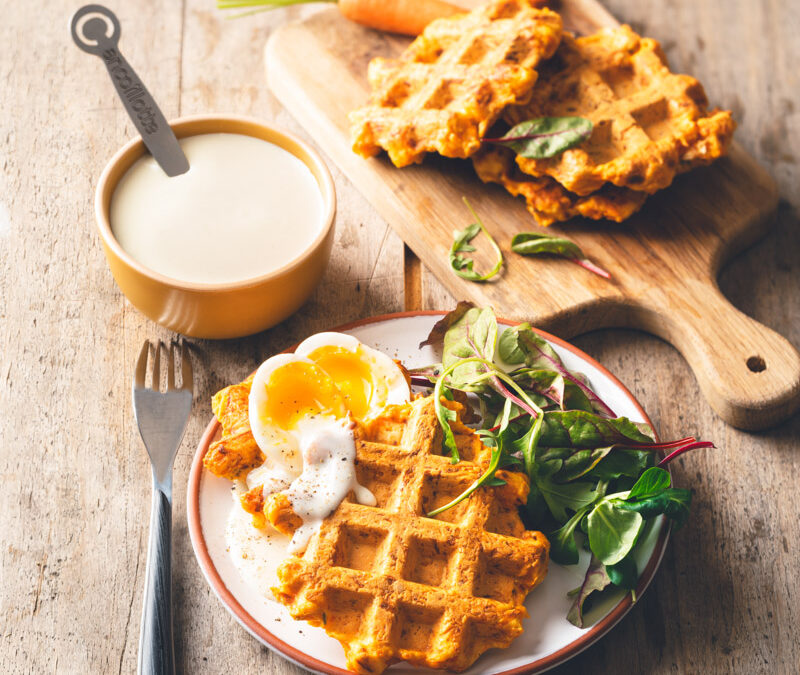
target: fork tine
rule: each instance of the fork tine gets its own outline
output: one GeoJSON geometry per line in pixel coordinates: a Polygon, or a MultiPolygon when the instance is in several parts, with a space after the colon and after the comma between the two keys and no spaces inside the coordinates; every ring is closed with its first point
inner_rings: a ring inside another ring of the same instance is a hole
{"type": "Polygon", "coordinates": [[[151,373],[151,388],[156,391],[160,391],[160,355],[162,344],[160,340],[154,345],[155,350],[151,373]]]}
{"type": "Polygon", "coordinates": [[[171,391],[175,390],[175,379],[174,375],[175,365],[175,348],[174,341],[170,341],[169,347],[168,358],[167,381],[167,390],[171,391]]]}
{"type": "Polygon", "coordinates": [[[135,387],[139,388],[143,388],[145,385],[146,369],[150,344],[150,340],[145,340],[140,352],[135,370],[135,387]]]}
{"type": "Polygon", "coordinates": [[[182,388],[191,391],[193,390],[193,382],[191,361],[186,341],[182,339],[181,344],[181,356],[182,388]]]}

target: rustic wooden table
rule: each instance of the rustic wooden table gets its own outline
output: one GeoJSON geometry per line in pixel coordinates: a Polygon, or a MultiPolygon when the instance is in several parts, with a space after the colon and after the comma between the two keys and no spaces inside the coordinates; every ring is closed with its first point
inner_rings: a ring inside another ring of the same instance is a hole
{"type": "MultiPolygon", "coordinates": [[[[140,315],[122,298],[108,271],[93,221],[92,198],[96,178],[109,156],[134,133],[99,62],[76,49],[68,35],[68,19],[80,2],[34,0],[7,7],[0,30],[0,162],[0,532],[0,671],[86,673],[135,671],[150,501],[150,469],[132,419],[129,388],[135,357],[144,338],[173,336],[140,315]]],[[[727,426],[712,413],[680,355],[661,341],[634,331],[604,331],[576,338],[575,343],[613,371],[639,397],[664,438],[694,434],[715,441],[719,449],[686,457],[674,466],[678,484],[695,488],[692,520],[672,540],[652,588],[606,639],[554,672],[641,673],[796,673],[800,667],[800,535],[798,490],[800,416],[764,434],[748,434],[727,426]]],[[[702,79],[713,102],[733,110],[740,126],[736,137],[777,177],[783,197],[774,234],[736,260],[721,274],[721,288],[738,307],[800,346],[800,237],[797,188],[800,177],[800,77],[800,5],[795,2],[608,0],[609,10],[641,31],[661,40],[673,65],[702,79]]],[[[453,307],[454,299],[424,270],[353,185],[332,167],[339,199],[335,250],[324,282],[304,309],[279,327],[248,339],[219,342],[196,341],[196,404],[175,468],[174,529],[174,602],[177,663],[181,672],[265,672],[286,675],[302,671],[261,646],[236,624],[205,584],[192,552],[186,525],[185,485],[195,445],[210,416],[209,399],[217,389],[248,374],[265,357],[318,330],[369,315],[408,309],[453,307]]],[[[124,51],[169,116],[214,111],[255,115],[314,141],[284,112],[263,83],[262,48],[271,28],[308,10],[288,10],[227,22],[208,0],[110,2],[122,21],[124,51]]]]}

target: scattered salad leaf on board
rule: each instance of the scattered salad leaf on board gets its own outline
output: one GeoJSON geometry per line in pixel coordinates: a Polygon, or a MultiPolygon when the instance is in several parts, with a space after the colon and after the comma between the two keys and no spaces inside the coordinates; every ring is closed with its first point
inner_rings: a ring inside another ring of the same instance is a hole
{"type": "Polygon", "coordinates": [[[544,255],[552,255],[565,258],[606,279],[611,279],[610,274],[589,260],[578,245],[569,239],[531,232],[522,232],[513,236],[511,243],[511,251],[527,256],[544,255]]]}
{"type": "Polygon", "coordinates": [[[581,143],[590,136],[594,125],[588,118],[574,117],[545,117],[524,121],[514,126],[500,138],[484,138],[482,142],[501,145],[510,148],[523,157],[534,159],[543,159],[553,157],[581,143]]]}
{"type": "Polygon", "coordinates": [[[462,199],[472,214],[476,221],[460,231],[454,232],[454,240],[450,248],[449,257],[451,269],[459,276],[465,279],[476,282],[485,282],[497,275],[503,264],[503,256],[499,247],[485,227],[466,198],[462,199]],[[488,272],[481,274],[474,270],[474,261],[462,255],[464,253],[470,253],[477,250],[470,242],[481,232],[486,236],[497,258],[495,265],[488,272]]]}

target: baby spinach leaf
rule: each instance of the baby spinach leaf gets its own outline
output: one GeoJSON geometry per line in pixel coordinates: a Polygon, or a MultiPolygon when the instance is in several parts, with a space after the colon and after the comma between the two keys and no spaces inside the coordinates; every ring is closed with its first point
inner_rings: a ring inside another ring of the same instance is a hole
{"type": "Polygon", "coordinates": [[[606,571],[612,584],[627,590],[635,590],[638,580],[638,573],[635,561],[630,553],[619,562],[614,565],[606,565],[606,571]]]}
{"type": "Polygon", "coordinates": [[[477,221],[460,231],[454,232],[454,240],[449,251],[449,259],[451,268],[458,276],[471,281],[484,282],[494,277],[500,270],[503,264],[503,256],[501,250],[471,206],[465,197],[465,203],[477,221]],[[495,264],[490,271],[480,274],[474,270],[474,261],[461,254],[474,252],[476,248],[469,243],[481,232],[486,236],[497,258],[495,264]]]}
{"type": "Polygon", "coordinates": [[[548,535],[548,539],[551,545],[550,554],[552,560],[557,563],[566,565],[577,564],[579,560],[579,556],[575,540],[575,531],[585,513],[584,508],[573,515],[562,527],[548,535]]]}
{"type": "Polygon", "coordinates": [[[542,117],[521,122],[510,129],[504,136],[497,138],[484,138],[483,142],[502,145],[510,148],[523,157],[534,159],[541,159],[553,157],[582,142],[590,136],[593,126],[590,120],[579,117],[542,117]]]}
{"type": "Polygon", "coordinates": [[[663,469],[656,467],[652,467],[643,472],[628,494],[627,500],[639,500],[652,497],[671,487],[671,478],[669,472],[663,469]]]}
{"type": "Polygon", "coordinates": [[[602,492],[598,491],[596,483],[578,481],[562,484],[555,482],[549,477],[536,473],[534,479],[538,489],[555,519],[560,523],[566,523],[570,518],[568,511],[577,512],[603,496],[602,492]]]}
{"type": "Polygon", "coordinates": [[[619,508],[635,512],[647,519],[663,514],[675,522],[676,530],[684,525],[689,515],[692,496],[691,490],[687,489],[669,488],[655,495],[644,498],[640,500],[622,501],[615,505],[619,508]]]}
{"type": "Polygon", "coordinates": [[[646,469],[654,464],[655,460],[654,452],[649,449],[637,449],[615,446],[587,475],[592,478],[605,481],[616,480],[624,476],[635,479],[646,469]]]}
{"type": "Polygon", "coordinates": [[[628,554],[635,544],[644,521],[642,515],[635,511],[619,508],[609,500],[602,500],[588,515],[587,522],[590,547],[595,556],[606,565],[616,564],[628,554]]]}
{"type": "Polygon", "coordinates": [[[593,556],[582,584],[575,594],[572,605],[567,616],[568,621],[579,628],[585,628],[584,617],[584,609],[587,599],[592,593],[602,591],[611,584],[611,580],[603,563],[593,556]]]}

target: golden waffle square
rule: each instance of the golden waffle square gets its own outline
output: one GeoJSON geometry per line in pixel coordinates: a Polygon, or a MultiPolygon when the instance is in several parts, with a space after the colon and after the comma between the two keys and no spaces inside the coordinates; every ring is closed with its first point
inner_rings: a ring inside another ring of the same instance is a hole
{"type": "Polygon", "coordinates": [[[280,585],[272,591],[294,617],[320,627],[343,644],[349,670],[357,673],[377,675],[395,661],[406,661],[416,665],[458,671],[466,670],[486,649],[506,647],[523,631],[521,621],[527,614],[523,602],[527,593],[545,577],[550,544],[541,533],[526,531],[516,510],[529,493],[527,479],[520,473],[499,472],[508,483],[502,487],[477,489],[467,500],[431,519],[423,515],[455,498],[483,472],[490,454],[472,430],[457,421],[452,424],[463,460],[456,464],[440,454],[441,432],[430,396],[398,409],[395,422],[382,420],[380,443],[369,426],[357,444],[357,480],[376,495],[377,507],[369,507],[346,500],[326,519],[302,556],[290,556],[278,570],[280,585]]]}
{"type": "Polygon", "coordinates": [[[669,185],[686,160],[694,165],[707,164],[726,152],[735,127],[729,111],[710,111],[703,87],[694,77],[670,73],[658,41],[639,37],[626,25],[576,39],[566,33],[554,57],[540,67],[540,75],[528,103],[507,108],[503,117],[511,126],[526,120],[548,116],[578,116],[590,119],[595,124],[591,137],[580,145],[549,159],[530,159],[518,156],[517,163],[524,173],[534,176],[550,176],[570,191],[582,196],[590,195],[606,183],[652,194],[669,185]]]}
{"type": "Polygon", "coordinates": [[[508,104],[525,101],[537,78],[535,69],[541,60],[552,55],[560,41],[562,26],[560,16],[546,9],[537,9],[533,0],[495,0],[471,12],[433,21],[398,59],[375,58],[370,64],[368,76],[372,91],[369,104],[350,114],[354,151],[367,158],[384,149],[397,167],[420,162],[428,151],[449,157],[467,157],[478,149],[484,134],[508,104]]]}
{"type": "Polygon", "coordinates": [[[585,196],[580,196],[570,192],[549,176],[533,177],[521,172],[515,164],[515,152],[498,146],[483,149],[472,157],[473,165],[480,179],[486,183],[500,183],[512,196],[523,196],[529,211],[540,226],[546,226],[578,216],[597,220],[606,219],[621,223],[642,207],[648,194],[612,185],[605,185],[597,191],[585,196]]]}
{"type": "Polygon", "coordinates": [[[203,461],[204,466],[214,474],[232,481],[244,478],[249,471],[263,464],[265,456],[258,446],[250,428],[248,412],[249,395],[253,378],[252,376],[243,382],[229,386],[216,393],[212,400],[212,409],[221,426],[221,438],[211,443],[203,461]]]}

